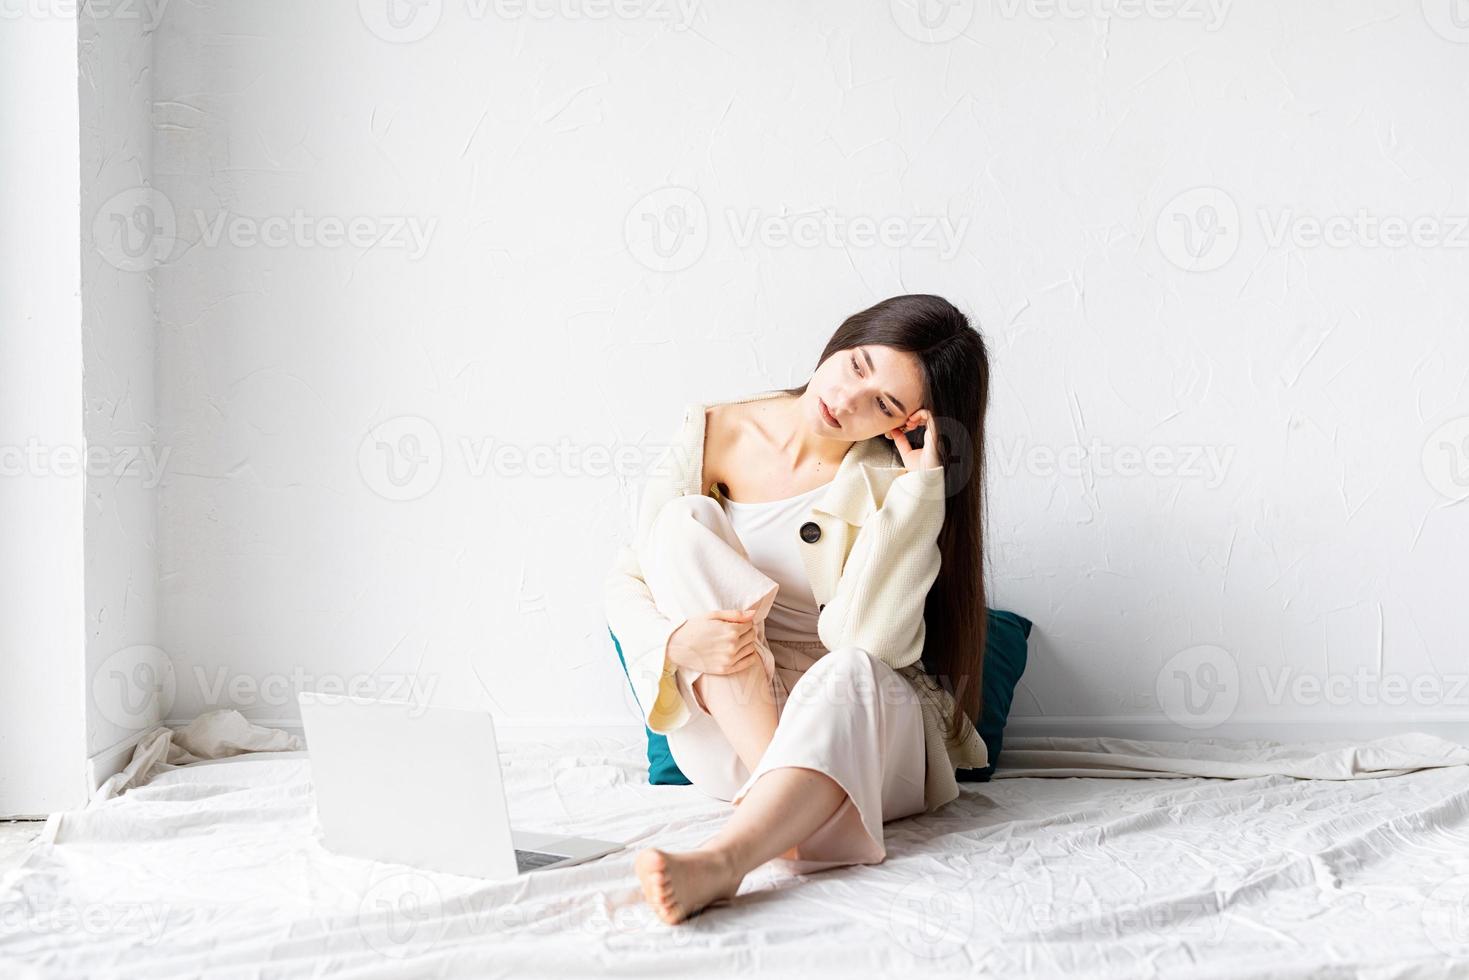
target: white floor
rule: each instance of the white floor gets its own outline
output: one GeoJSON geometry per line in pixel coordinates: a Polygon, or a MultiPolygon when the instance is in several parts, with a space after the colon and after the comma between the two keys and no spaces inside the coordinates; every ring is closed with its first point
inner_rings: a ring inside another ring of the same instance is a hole
{"type": "Polygon", "coordinates": [[[44,827],[44,821],[0,821],[0,878],[12,869],[19,866],[26,852],[44,827]]]}
{"type": "MultiPolygon", "coordinates": [[[[719,828],[731,809],[688,786],[649,786],[640,737],[506,745],[504,762],[513,820],[529,828],[626,840],[628,849],[582,866],[492,883],[345,857],[323,850],[316,836],[308,759],[300,752],[178,767],[101,806],[64,815],[23,866],[0,876],[0,965],[5,977],[261,977],[701,976],[751,973],[811,978],[987,972],[1012,977],[1431,977],[1469,969],[1469,765],[1447,765],[1398,775],[1304,780],[1280,773],[1236,779],[1023,777],[964,785],[961,798],[940,811],[887,824],[887,861],[798,877],[767,864],[747,879],[737,898],[675,928],[659,923],[641,902],[630,864],[641,846],[690,849],[719,828]]],[[[1364,753],[1348,752],[1346,771],[1358,771],[1364,753]]],[[[23,847],[28,827],[11,830],[11,845],[23,847]]]]}

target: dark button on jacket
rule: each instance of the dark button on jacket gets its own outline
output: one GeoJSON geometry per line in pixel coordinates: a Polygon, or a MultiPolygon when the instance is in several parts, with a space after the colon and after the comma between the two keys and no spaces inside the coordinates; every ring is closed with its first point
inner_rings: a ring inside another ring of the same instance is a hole
{"type": "Polygon", "coordinates": [[[799,532],[801,539],[807,543],[814,543],[819,540],[821,533],[820,526],[814,522],[809,521],[801,525],[799,532]]]}

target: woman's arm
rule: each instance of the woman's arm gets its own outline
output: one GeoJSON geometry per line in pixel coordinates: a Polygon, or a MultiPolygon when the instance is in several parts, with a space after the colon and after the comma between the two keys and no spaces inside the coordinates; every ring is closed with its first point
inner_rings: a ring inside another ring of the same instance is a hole
{"type": "Polygon", "coordinates": [[[944,468],[909,470],[893,480],[879,507],[860,527],[835,591],[818,618],[818,635],[828,650],[858,646],[898,670],[920,660],[925,633],[923,617],[926,596],[940,572],[941,554],[937,541],[945,516],[944,468]]]}

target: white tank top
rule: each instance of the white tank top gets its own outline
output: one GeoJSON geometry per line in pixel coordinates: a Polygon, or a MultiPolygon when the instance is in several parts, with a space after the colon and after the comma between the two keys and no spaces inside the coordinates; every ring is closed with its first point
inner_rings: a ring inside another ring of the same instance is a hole
{"type": "Polygon", "coordinates": [[[800,526],[810,520],[810,509],[828,485],[824,484],[797,496],[774,501],[743,503],[720,497],[723,508],[752,563],[778,584],[779,588],[766,620],[766,637],[771,640],[814,641],[819,639],[817,631],[818,610],[807,572],[800,555],[800,526]]]}

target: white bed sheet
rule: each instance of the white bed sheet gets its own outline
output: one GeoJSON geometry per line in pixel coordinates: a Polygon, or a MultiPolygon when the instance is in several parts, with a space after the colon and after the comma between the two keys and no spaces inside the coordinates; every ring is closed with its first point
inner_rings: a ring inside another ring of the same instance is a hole
{"type": "Polygon", "coordinates": [[[731,808],[693,788],[647,785],[641,734],[625,738],[502,739],[513,821],[529,828],[628,840],[628,849],[586,865],[492,883],[333,855],[319,846],[314,829],[308,760],[299,752],[260,754],[172,769],[115,799],[64,816],[53,825],[58,843],[41,845],[0,882],[0,973],[5,976],[340,977],[708,976],[752,972],[818,978],[992,973],[1014,977],[1431,977],[1469,974],[1469,766],[1449,765],[1380,778],[1303,780],[1280,774],[1240,778],[1009,777],[962,787],[962,798],[934,813],[888,823],[886,862],[796,877],[768,864],[747,879],[738,897],[676,927],[662,924],[642,905],[630,865],[640,846],[691,847],[711,835],[731,808]]]}

